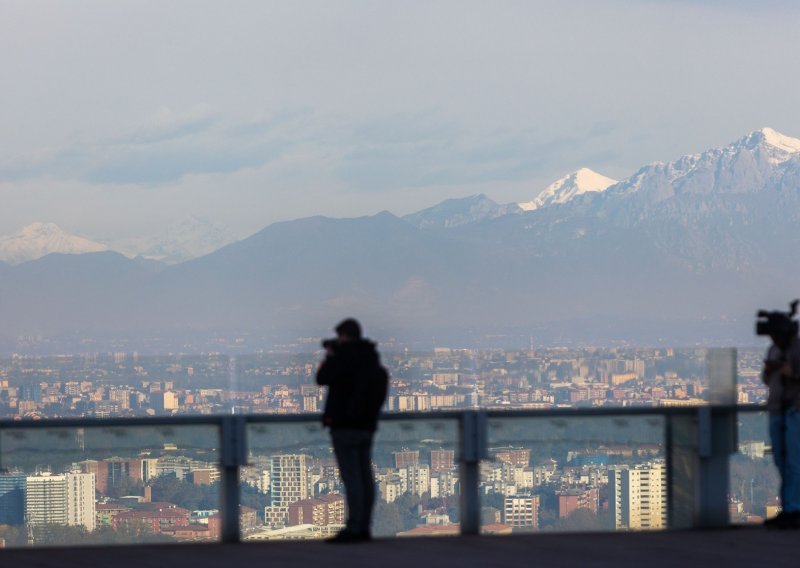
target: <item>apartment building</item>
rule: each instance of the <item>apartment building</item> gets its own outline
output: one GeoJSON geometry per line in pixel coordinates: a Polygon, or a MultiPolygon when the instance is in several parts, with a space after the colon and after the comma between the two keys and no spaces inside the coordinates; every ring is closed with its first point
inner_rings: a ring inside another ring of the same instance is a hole
{"type": "Polygon", "coordinates": [[[610,499],[616,529],[649,530],[667,528],[667,496],[666,467],[662,460],[634,466],[619,466],[612,468],[609,473],[610,499]]]}

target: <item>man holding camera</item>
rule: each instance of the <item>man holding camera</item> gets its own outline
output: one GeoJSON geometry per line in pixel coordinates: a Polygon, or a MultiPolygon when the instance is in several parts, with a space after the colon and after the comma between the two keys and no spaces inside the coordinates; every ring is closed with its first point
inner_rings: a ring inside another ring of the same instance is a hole
{"type": "Polygon", "coordinates": [[[371,539],[370,531],[371,517],[375,496],[375,490],[371,459],[372,442],[380,410],[386,397],[388,386],[388,373],[381,365],[375,343],[362,338],[360,325],[355,319],[346,319],[335,327],[337,339],[322,341],[327,354],[317,371],[317,384],[329,386],[323,418],[324,425],[330,428],[334,452],[336,456],[345,490],[348,509],[346,528],[327,542],[338,543],[363,542],[371,539]]]}
{"type": "Polygon", "coordinates": [[[769,428],[774,460],[781,477],[781,494],[782,511],[778,516],[766,521],[767,527],[783,529],[800,529],[800,340],[798,336],[798,323],[793,318],[798,304],[795,300],[789,313],[775,312],[760,312],[759,316],[767,319],[758,323],[757,330],[758,335],[769,335],[772,342],[764,362],[762,378],[769,389],[767,405],[769,416],[769,428]]]}

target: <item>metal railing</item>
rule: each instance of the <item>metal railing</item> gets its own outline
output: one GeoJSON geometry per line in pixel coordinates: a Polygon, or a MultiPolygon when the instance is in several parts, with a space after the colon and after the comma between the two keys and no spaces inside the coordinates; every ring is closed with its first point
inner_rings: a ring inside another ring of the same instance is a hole
{"type": "MultiPolygon", "coordinates": [[[[722,527],[728,524],[728,484],[729,455],[736,451],[736,417],[738,412],[764,412],[763,406],[712,406],[656,408],[640,407],[522,410],[472,410],[382,414],[381,423],[445,419],[458,421],[458,459],[460,470],[461,534],[479,534],[481,522],[480,487],[480,462],[490,458],[488,444],[488,422],[493,419],[549,418],[556,419],[594,418],[659,417],[664,421],[663,444],[666,461],[668,528],[722,527]]],[[[53,419],[37,421],[0,421],[0,432],[17,430],[113,428],[179,426],[214,426],[219,434],[219,446],[222,542],[238,542],[241,538],[239,507],[241,495],[240,471],[248,462],[248,424],[268,424],[317,423],[321,417],[317,414],[294,415],[209,415],[131,418],[85,419],[53,419]]]]}

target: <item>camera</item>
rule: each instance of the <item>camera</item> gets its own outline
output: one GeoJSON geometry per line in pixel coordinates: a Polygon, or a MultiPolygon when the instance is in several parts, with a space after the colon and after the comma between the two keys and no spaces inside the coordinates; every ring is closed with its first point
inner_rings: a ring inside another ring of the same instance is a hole
{"type": "Polygon", "coordinates": [[[794,318],[800,300],[795,300],[790,303],[790,309],[788,312],[760,310],[757,312],[756,335],[761,336],[794,336],[798,334],[798,322],[794,318]]]}
{"type": "Polygon", "coordinates": [[[326,339],[322,340],[321,345],[323,349],[328,350],[334,350],[338,347],[339,341],[338,343],[338,339],[334,338],[332,339],[326,339]]]}

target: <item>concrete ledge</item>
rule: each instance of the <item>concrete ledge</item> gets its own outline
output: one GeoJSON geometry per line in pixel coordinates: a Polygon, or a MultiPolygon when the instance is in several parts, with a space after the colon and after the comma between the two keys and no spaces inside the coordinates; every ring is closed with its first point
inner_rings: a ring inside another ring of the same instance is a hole
{"type": "Polygon", "coordinates": [[[598,567],[645,566],[649,568],[699,566],[711,567],[800,566],[800,531],[767,531],[758,527],[707,531],[675,531],[646,533],[542,534],[521,536],[414,538],[379,540],[359,545],[328,545],[321,542],[278,542],[229,545],[221,544],[156,545],[128,547],[10,549],[0,550],[0,565],[45,568],[85,568],[89,566],[110,566],[114,568],[140,568],[147,566],[178,568],[230,568],[242,566],[266,566],[270,568],[314,566],[350,568],[363,566],[373,568],[407,568],[411,566],[475,567],[480,566],[539,567],[598,567]]]}

